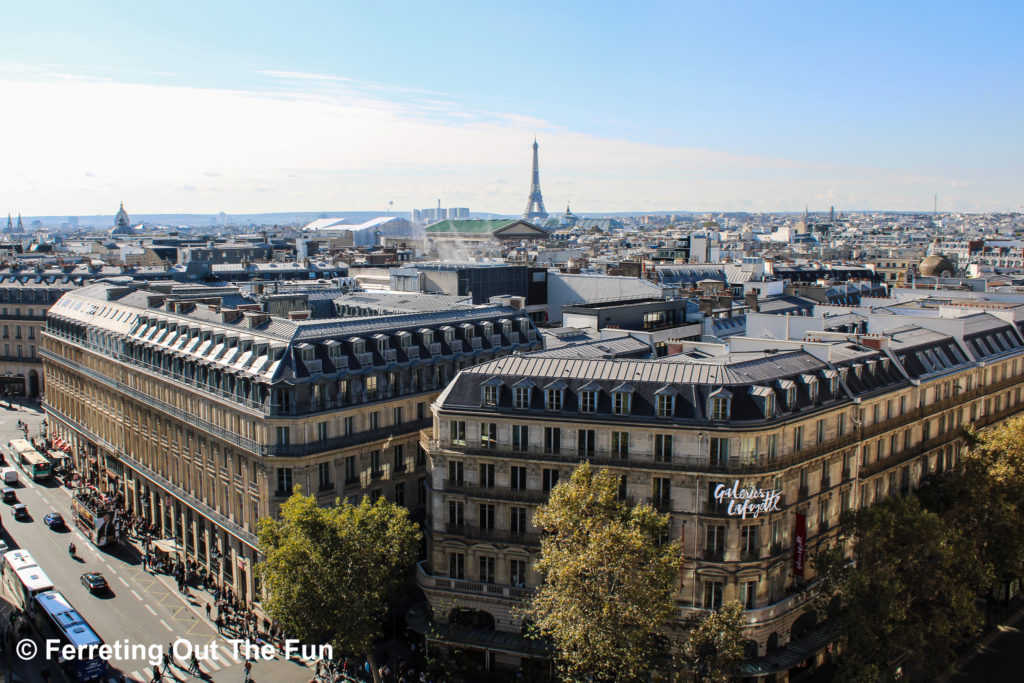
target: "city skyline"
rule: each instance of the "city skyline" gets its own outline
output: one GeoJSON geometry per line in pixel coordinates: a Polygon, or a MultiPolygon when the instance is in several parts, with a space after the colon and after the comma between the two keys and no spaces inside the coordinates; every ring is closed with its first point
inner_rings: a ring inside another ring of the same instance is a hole
{"type": "Polygon", "coordinates": [[[9,132],[0,173],[0,209],[29,216],[103,214],[123,199],[134,213],[249,213],[291,211],[405,211],[437,203],[511,215],[521,212],[530,190],[530,144],[538,138],[544,199],[550,212],[673,211],[796,211],[811,209],[929,211],[937,194],[939,211],[1019,211],[1020,158],[1018,73],[1022,50],[1011,35],[1022,10],[1000,2],[966,9],[918,4],[808,9],[802,5],[736,10],[657,2],[632,11],[571,3],[556,8],[527,3],[508,9],[451,3],[439,14],[414,5],[383,10],[302,3],[285,17],[264,3],[203,8],[188,2],[169,8],[133,7],[130,16],[113,5],[87,8],[64,2],[0,9],[6,24],[20,29],[0,46],[0,125],[9,132]],[[523,35],[516,20],[543,17],[523,35]],[[664,26],[680,26],[678,39],[664,26]]]}

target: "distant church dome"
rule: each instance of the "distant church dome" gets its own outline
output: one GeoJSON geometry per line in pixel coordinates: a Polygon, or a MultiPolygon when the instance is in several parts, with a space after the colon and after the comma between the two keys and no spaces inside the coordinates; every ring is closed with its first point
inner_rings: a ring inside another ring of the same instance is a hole
{"type": "Polygon", "coordinates": [[[110,232],[110,235],[133,235],[129,217],[125,210],[122,202],[115,218],[115,224],[113,228],[110,232]]]}
{"type": "Polygon", "coordinates": [[[930,253],[923,259],[919,265],[918,270],[922,277],[951,277],[956,273],[956,268],[952,262],[944,255],[938,252],[939,241],[936,240],[929,251],[930,253]]]}

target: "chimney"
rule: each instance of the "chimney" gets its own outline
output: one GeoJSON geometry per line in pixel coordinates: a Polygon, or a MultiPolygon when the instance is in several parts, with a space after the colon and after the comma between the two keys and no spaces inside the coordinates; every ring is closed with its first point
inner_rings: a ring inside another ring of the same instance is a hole
{"type": "Polygon", "coordinates": [[[245,312],[244,314],[248,328],[257,328],[269,319],[268,315],[262,313],[252,312],[245,312]]]}
{"type": "Polygon", "coordinates": [[[288,312],[288,316],[289,320],[305,320],[310,318],[311,311],[307,310],[294,310],[288,312]]]}
{"type": "Polygon", "coordinates": [[[222,323],[229,323],[234,322],[242,316],[242,312],[237,309],[229,308],[225,308],[220,310],[222,323]]]}
{"type": "Polygon", "coordinates": [[[725,294],[719,294],[717,297],[717,307],[720,308],[727,309],[728,313],[727,314],[730,318],[732,315],[732,309],[733,299],[731,295],[725,294]]]}
{"type": "Polygon", "coordinates": [[[714,300],[707,297],[703,297],[699,299],[699,308],[701,312],[704,316],[709,318],[713,316],[714,300]]]}
{"type": "Polygon", "coordinates": [[[751,290],[745,294],[745,303],[749,312],[759,312],[759,294],[757,290],[751,290]]]}
{"type": "Polygon", "coordinates": [[[163,295],[151,295],[147,297],[147,307],[154,308],[160,307],[163,302],[165,298],[163,295]]]}

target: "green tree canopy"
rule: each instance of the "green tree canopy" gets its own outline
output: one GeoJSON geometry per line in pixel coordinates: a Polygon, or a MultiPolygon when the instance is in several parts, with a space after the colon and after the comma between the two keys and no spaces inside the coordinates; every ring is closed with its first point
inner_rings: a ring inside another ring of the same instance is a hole
{"type": "Polygon", "coordinates": [[[654,657],[663,650],[662,630],[672,613],[681,553],[677,542],[662,542],[668,533],[668,516],[659,514],[647,503],[628,508],[617,500],[620,477],[606,469],[595,474],[586,463],[576,470],[570,480],[554,487],[547,504],[537,509],[534,522],[542,529],[541,556],[535,567],[545,577],[526,610],[538,634],[552,639],[561,676],[566,680],[625,681],[646,680],[654,657]]]}
{"type": "Polygon", "coordinates": [[[737,663],[743,658],[744,630],[746,622],[742,605],[737,601],[731,601],[704,616],[691,619],[688,624],[690,631],[687,640],[680,649],[677,659],[682,670],[704,681],[715,683],[728,681],[737,663]]]}
{"type": "Polygon", "coordinates": [[[814,560],[817,572],[824,577],[825,590],[821,600],[822,606],[838,596],[838,612],[849,640],[837,663],[837,679],[848,681],[875,681],[878,675],[899,658],[908,655],[911,663],[933,677],[946,669],[962,647],[978,633],[981,618],[975,604],[979,591],[987,587],[990,575],[961,533],[944,523],[938,515],[923,508],[915,496],[893,496],[844,519],[843,539],[852,541],[852,563],[843,550],[842,543],[818,554],[814,560]]]}
{"type": "Polygon", "coordinates": [[[258,525],[259,546],[264,559],[256,568],[267,590],[266,610],[289,634],[309,644],[330,643],[336,654],[366,653],[377,679],[373,649],[375,640],[380,636],[379,624],[387,608],[387,597],[397,588],[416,559],[420,533],[416,525],[408,519],[408,510],[381,498],[372,504],[366,497],[356,506],[340,499],[333,508],[319,507],[314,496],[303,496],[299,488],[282,506],[279,519],[261,518],[258,525]]]}

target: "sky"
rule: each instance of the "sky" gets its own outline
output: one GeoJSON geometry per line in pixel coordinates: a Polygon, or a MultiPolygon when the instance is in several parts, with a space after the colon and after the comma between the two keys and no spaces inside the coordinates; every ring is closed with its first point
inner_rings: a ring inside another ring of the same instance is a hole
{"type": "Polygon", "coordinates": [[[1024,43],[1019,38],[1024,2],[688,2],[414,2],[364,3],[331,1],[95,2],[0,3],[0,210],[27,216],[113,214],[122,200],[130,214],[304,211],[399,211],[443,205],[493,213],[520,214],[528,202],[532,140],[540,144],[540,180],[548,212],[682,211],[931,210],[936,197],[939,211],[1017,211],[1024,205],[1024,43]]]}

